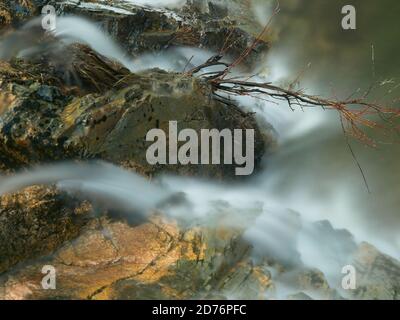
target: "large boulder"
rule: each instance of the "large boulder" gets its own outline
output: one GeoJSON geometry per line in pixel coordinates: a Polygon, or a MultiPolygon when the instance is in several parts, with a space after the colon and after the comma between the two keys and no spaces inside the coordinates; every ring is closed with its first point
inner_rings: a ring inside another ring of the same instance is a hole
{"type": "Polygon", "coordinates": [[[31,18],[39,14],[39,7],[47,1],[43,0],[3,0],[0,4],[0,33],[8,28],[17,26],[21,24],[31,18]]]}
{"type": "Polygon", "coordinates": [[[169,171],[184,174],[214,177],[234,177],[236,165],[149,165],[146,158],[146,150],[153,142],[146,142],[146,134],[150,129],[161,128],[168,134],[169,121],[178,121],[178,129],[189,128],[196,130],[199,135],[201,129],[255,129],[255,168],[259,166],[266,147],[272,140],[260,131],[253,115],[242,111],[233,105],[228,105],[214,99],[211,84],[187,74],[169,73],[156,69],[134,74],[82,45],[74,45],[65,49],[63,60],[70,63],[61,63],[49,57],[45,60],[34,63],[18,60],[10,63],[2,62],[0,72],[1,85],[0,102],[0,164],[4,171],[38,163],[68,159],[102,159],[131,168],[148,175],[169,171]],[[66,80],[75,79],[74,84],[66,80]],[[68,72],[71,76],[65,77],[68,72]]]}
{"type": "MultiPolygon", "coordinates": [[[[264,138],[257,126],[254,117],[233,106],[229,106],[209,98],[212,94],[207,84],[193,77],[170,73],[155,69],[131,76],[125,79],[126,84],[119,91],[111,90],[100,96],[88,95],[81,99],[76,99],[66,106],[62,115],[63,123],[63,131],[59,133],[59,137],[65,137],[64,146],[68,149],[84,151],[87,157],[103,159],[115,163],[134,168],[148,175],[152,175],[163,172],[170,171],[186,175],[198,175],[219,178],[235,177],[235,165],[202,165],[190,164],[184,167],[180,164],[174,165],[149,165],[146,158],[146,151],[152,143],[146,141],[146,133],[153,128],[162,129],[167,135],[167,142],[171,139],[168,133],[170,121],[177,121],[179,130],[187,128],[194,129],[201,138],[201,129],[255,129],[255,158],[256,168],[260,164],[265,148],[264,138]]],[[[184,143],[180,142],[178,146],[184,143]]]]}

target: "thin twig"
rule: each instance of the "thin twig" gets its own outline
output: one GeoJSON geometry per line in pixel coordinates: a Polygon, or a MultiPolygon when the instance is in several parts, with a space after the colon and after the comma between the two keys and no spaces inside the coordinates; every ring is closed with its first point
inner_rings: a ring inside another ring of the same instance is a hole
{"type": "Polygon", "coordinates": [[[347,135],[345,129],[343,121],[343,118],[340,116],[341,125],[345,139],[346,143],[351,154],[355,162],[358,167],[361,174],[368,193],[371,194],[371,189],[370,191],[369,185],[367,181],[366,177],[358,159],[351,145],[347,135]]]}

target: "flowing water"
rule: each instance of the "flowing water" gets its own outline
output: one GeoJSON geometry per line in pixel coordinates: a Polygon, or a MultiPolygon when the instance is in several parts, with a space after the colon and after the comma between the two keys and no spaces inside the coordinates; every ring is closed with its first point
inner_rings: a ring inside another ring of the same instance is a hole
{"type": "MultiPolygon", "coordinates": [[[[396,257],[400,257],[400,243],[399,180],[400,176],[397,165],[400,154],[399,144],[380,144],[377,149],[366,147],[356,141],[351,142],[353,148],[366,176],[372,194],[366,192],[361,175],[344,141],[337,115],[333,114],[328,116],[308,132],[294,137],[280,146],[279,152],[270,160],[269,172],[274,172],[274,181],[269,183],[274,194],[292,208],[313,217],[324,216],[328,218],[337,226],[346,227],[358,236],[380,245],[382,250],[386,250],[396,257]]],[[[331,96],[346,97],[359,87],[365,90],[373,83],[393,78],[393,83],[380,89],[376,93],[371,95],[371,99],[385,96],[381,103],[389,103],[400,95],[398,84],[400,73],[398,50],[400,46],[398,39],[400,4],[394,1],[382,1],[378,4],[373,1],[350,1],[357,8],[357,29],[353,31],[344,31],[341,27],[341,8],[348,2],[342,1],[323,2],[319,1],[282,1],[282,10],[275,20],[275,26],[279,31],[279,39],[273,47],[271,65],[276,61],[285,65],[283,75],[292,78],[307,68],[302,77],[302,86],[313,92],[331,96]],[[387,94],[388,89],[392,89],[391,93],[387,94]]],[[[271,12],[264,8],[265,18],[271,12]]],[[[391,140],[398,140],[398,136],[393,136],[391,140]]],[[[255,1],[260,5],[262,1],[255,1]]]]}
{"type": "MultiPolygon", "coordinates": [[[[58,182],[60,187],[70,191],[78,191],[95,199],[105,198],[110,206],[121,202],[124,206],[145,210],[156,207],[167,198],[182,191],[186,194],[185,206],[169,208],[166,212],[178,219],[190,221],[195,218],[204,223],[212,221],[216,203],[223,203],[233,212],[251,211],[255,208],[261,212],[250,221],[245,237],[254,244],[254,256],[270,255],[289,265],[305,265],[320,268],[334,287],[338,287],[342,267],[346,264],[357,243],[361,241],[368,241],[392,256],[400,259],[399,173],[397,169],[400,147],[396,144],[382,144],[376,149],[369,148],[356,141],[350,141],[366,176],[371,193],[367,192],[362,176],[348,148],[341,129],[338,116],[335,112],[312,109],[291,111],[286,104],[272,104],[245,98],[237,98],[243,108],[255,110],[260,118],[264,118],[272,124],[277,133],[278,145],[276,152],[265,159],[265,169],[255,177],[239,186],[226,186],[218,183],[173,177],[163,177],[161,182],[168,191],[162,192],[160,188],[112,166],[101,164],[88,165],[84,170],[71,164],[63,164],[2,180],[1,192],[11,191],[31,183],[58,182]],[[147,192],[151,201],[143,203],[143,192],[147,192]],[[335,229],[346,229],[350,232],[335,230],[321,220],[329,221],[335,229]]],[[[275,44],[267,60],[261,62],[259,67],[267,71],[258,79],[283,83],[294,80],[301,72],[301,86],[309,92],[339,97],[347,96],[359,87],[366,88],[375,81],[399,77],[399,60],[396,49],[400,46],[396,37],[400,25],[394,12],[400,9],[400,4],[387,5],[393,1],[382,1],[378,7],[375,1],[353,1],[358,11],[358,29],[354,31],[343,31],[340,26],[342,1],[329,2],[288,0],[281,3],[281,13],[274,18],[275,44]]],[[[59,18],[57,35],[64,39],[88,43],[101,53],[115,58],[134,71],[152,66],[181,72],[191,57],[194,65],[205,61],[212,53],[192,48],[180,48],[156,55],[145,55],[131,61],[115,43],[87,21],[74,17],[59,18]],[[77,25],[90,31],[83,34],[77,25]]],[[[268,1],[254,0],[253,4],[261,23],[268,20],[272,6],[268,1]]],[[[176,4],[176,1],[160,1],[160,6],[176,4]]],[[[233,223],[242,223],[240,215],[236,215],[233,223]]],[[[400,90],[394,89],[392,95],[400,95],[400,90]]],[[[378,89],[377,96],[383,94],[378,89]]]]}

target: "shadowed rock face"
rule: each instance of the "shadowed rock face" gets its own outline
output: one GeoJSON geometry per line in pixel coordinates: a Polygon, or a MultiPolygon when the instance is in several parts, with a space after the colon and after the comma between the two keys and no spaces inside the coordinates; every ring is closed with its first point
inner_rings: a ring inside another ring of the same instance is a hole
{"type": "Polygon", "coordinates": [[[62,116],[65,125],[63,134],[68,138],[64,144],[70,148],[85,151],[88,158],[99,158],[138,169],[149,175],[167,171],[178,172],[184,175],[198,175],[221,178],[235,177],[234,165],[163,165],[149,166],[146,157],[146,151],[152,142],[146,142],[146,135],[149,130],[154,128],[161,129],[168,135],[169,121],[177,121],[179,130],[187,128],[194,129],[201,137],[201,129],[256,129],[255,142],[256,166],[260,163],[264,150],[264,140],[252,115],[244,113],[240,109],[217,102],[210,98],[212,94],[208,85],[191,77],[168,73],[160,70],[152,70],[139,74],[135,74],[123,80],[128,84],[118,91],[110,91],[100,97],[92,95],[85,96],[85,104],[82,99],[74,100],[66,106],[62,116]]]}
{"type": "MultiPolygon", "coordinates": [[[[165,166],[151,167],[144,158],[147,147],[145,137],[148,130],[155,128],[167,129],[169,120],[178,121],[180,128],[205,129],[255,129],[256,165],[258,165],[269,141],[259,130],[253,116],[214,100],[208,84],[186,74],[169,73],[159,70],[149,70],[135,75],[116,63],[81,45],[62,47],[53,39],[44,37],[42,44],[47,50],[26,60],[13,59],[0,62],[0,169],[9,172],[35,164],[68,159],[103,159],[135,170],[147,176],[170,170],[180,174],[227,178],[233,176],[235,166],[165,166]]],[[[244,243],[232,251],[230,263],[222,259],[221,251],[232,242],[232,237],[224,238],[218,246],[216,240],[206,240],[210,248],[205,260],[209,261],[205,268],[196,256],[203,244],[198,235],[186,243],[182,238],[186,231],[175,228],[175,235],[169,239],[151,224],[131,228],[125,223],[104,223],[122,238],[118,240],[104,234],[103,226],[90,219],[91,205],[73,198],[53,188],[35,186],[16,193],[1,196],[0,221],[1,253],[0,274],[8,271],[4,278],[4,298],[54,298],[54,296],[43,296],[33,289],[37,288],[37,265],[22,269],[21,277],[14,281],[12,274],[16,264],[38,258],[57,251],[67,262],[57,260],[52,262],[65,269],[63,290],[58,293],[62,298],[100,298],[137,297],[150,290],[149,295],[159,295],[189,297],[213,293],[215,286],[226,286],[217,283],[231,271],[223,269],[237,263],[247,247],[244,243]],[[170,292],[151,289],[159,279],[158,286],[172,287],[170,292]],[[188,288],[186,279],[175,278],[185,274],[195,280],[188,288]],[[201,291],[203,284],[213,282],[206,294],[201,291]],[[122,249],[107,245],[114,242],[121,242],[122,249]],[[218,281],[211,275],[218,270],[222,273],[218,281]],[[133,238],[137,243],[135,252],[131,251],[133,238]],[[150,279],[142,284],[144,274],[150,279]],[[217,251],[219,256],[217,264],[214,255],[217,251]],[[77,279],[82,279],[82,285],[77,285],[77,279]],[[138,286],[132,286],[130,281],[137,282],[138,286]],[[88,229],[81,229],[89,222],[88,229]],[[145,264],[149,264],[149,275],[145,264]],[[197,250],[195,255],[189,251],[197,250]],[[144,259],[142,264],[136,260],[144,259]],[[71,252],[77,252],[74,258],[71,252]]],[[[246,266],[241,273],[234,272],[239,282],[245,278],[253,279],[253,268],[249,262],[243,262],[246,266]]],[[[254,271],[256,286],[266,287],[268,283],[259,271],[254,271]]],[[[163,228],[172,228],[172,224],[163,224],[163,228]]],[[[263,291],[252,289],[256,295],[263,291]]]]}

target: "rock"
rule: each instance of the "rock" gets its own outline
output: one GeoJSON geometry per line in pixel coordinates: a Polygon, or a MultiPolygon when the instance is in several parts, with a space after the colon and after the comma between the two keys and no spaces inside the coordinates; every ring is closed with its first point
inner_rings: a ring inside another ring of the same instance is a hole
{"type": "MultiPolygon", "coordinates": [[[[180,127],[196,129],[255,129],[256,168],[269,141],[260,132],[253,116],[232,105],[227,105],[213,99],[210,84],[184,73],[169,73],[156,69],[133,74],[119,64],[104,57],[84,45],[61,46],[53,37],[45,36],[40,41],[41,51],[24,59],[16,59],[14,49],[5,55],[10,61],[0,61],[0,171],[9,172],[39,163],[70,159],[103,159],[135,170],[149,176],[168,171],[181,174],[228,178],[234,175],[234,166],[165,166],[151,167],[144,158],[146,147],[145,135],[149,129],[165,128],[170,120],[178,121],[180,127]]],[[[240,232],[209,229],[197,230],[182,230],[172,223],[147,223],[135,227],[122,222],[90,220],[91,204],[85,201],[79,201],[53,187],[34,186],[18,193],[2,195],[0,213],[0,271],[3,275],[0,296],[8,299],[31,298],[86,298],[90,299],[148,297],[204,297],[234,291],[237,297],[259,296],[270,284],[270,275],[251,263],[247,244],[239,239],[240,232]],[[40,287],[42,263],[54,264],[57,270],[59,291],[55,294],[40,287]]],[[[159,11],[151,12],[143,9],[146,15],[160,15],[159,11]]]]}
{"type": "MultiPolygon", "coordinates": [[[[270,296],[278,299],[283,289],[292,288],[284,297],[290,299],[343,299],[331,286],[321,271],[300,266],[300,257],[294,245],[299,221],[295,216],[288,220],[289,232],[273,235],[273,230],[267,231],[281,243],[290,243],[279,256],[267,244],[255,261],[252,249],[243,234],[249,215],[242,215],[241,220],[234,219],[232,215],[244,213],[223,203],[215,204],[217,209],[225,212],[223,223],[214,221],[205,226],[181,225],[157,212],[149,221],[133,224],[121,219],[117,221],[105,217],[93,219],[91,202],[76,199],[52,186],[32,186],[17,193],[0,196],[0,299],[264,299],[270,296]],[[43,265],[55,266],[57,290],[44,290],[41,286],[43,265]],[[240,221],[240,228],[231,221],[240,221]]],[[[182,166],[178,165],[150,166],[145,157],[148,146],[145,137],[149,129],[160,128],[167,132],[169,120],[178,121],[178,129],[193,128],[198,134],[201,129],[255,129],[255,166],[259,166],[263,155],[272,142],[269,134],[262,133],[253,115],[214,99],[210,83],[185,73],[173,73],[155,69],[134,73],[83,45],[62,46],[58,40],[43,32],[39,24],[18,34],[10,31],[40,13],[40,7],[49,1],[33,0],[4,0],[0,6],[0,33],[10,32],[2,43],[0,61],[0,171],[7,173],[39,163],[70,159],[82,160],[102,159],[139,172],[149,177],[165,172],[210,177],[228,180],[234,177],[235,165],[205,166],[182,166]],[[16,58],[22,49],[35,47],[21,59],[16,58]]],[[[238,0],[226,6],[214,2],[190,1],[180,9],[158,9],[140,6],[124,1],[93,0],[89,1],[66,0],[48,2],[56,6],[59,15],[77,14],[95,21],[132,56],[183,46],[202,48],[221,53],[233,60],[239,58],[251,45],[256,44],[243,63],[249,68],[260,61],[268,50],[268,38],[257,39],[256,27],[251,23],[239,23],[236,18],[243,14],[232,12],[249,3],[238,0]]],[[[315,224],[315,238],[324,233],[318,246],[326,248],[325,255],[341,266],[356,249],[357,290],[350,292],[350,299],[399,299],[400,285],[400,263],[367,244],[357,247],[350,233],[335,230],[326,221],[315,224]],[[330,244],[339,238],[336,244],[331,250],[330,244]]],[[[115,211],[113,217],[124,216],[115,211]]]]}
{"type": "Polygon", "coordinates": [[[24,63],[11,63],[1,62],[0,76],[1,80],[0,87],[0,112],[1,123],[0,128],[0,167],[4,170],[16,169],[22,166],[52,159],[61,159],[65,158],[62,148],[58,142],[52,139],[52,132],[60,127],[60,122],[57,117],[71,98],[59,90],[57,81],[49,75],[43,74],[43,80],[37,73],[37,77],[31,74],[37,70],[32,66],[24,63]],[[49,103],[49,97],[43,96],[46,91],[58,93],[52,96],[53,101],[49,103]]]}
{"type": "MultiPolygon", "coordinates": [[[[236,215],[243,218],[244,212],[220,203],[215,204],[213,218],[208,225],[200,227],[179,225],[176,221],[165,219],[161,213],[155,214],[148,222],[137,225],[129,225],[123,221],[112,221],[106,218],[88,219],[91,208],[89,203],[75,200],[51,187],[34,186],[19,193],[0,197],[0,250],[1,256],[0,271],[9,270],[0,277],[0,299],[231,299],[264,299],[268,298],[307,299],[343,299],[336,290],[330,287],[322,272],[316,269],[302,268],[293,269],[271,264],[267,260],[255,262],[252,257],[253,253],[249,245],[242,237],[244,229],[260,212],[260,208],[246,209],[247,214],[242,223],[226,223],[236,215]],[[57,278],[57,291],[41,289],[42,270],[44,265],[55,266],[57,278]],[[27,262],[10,269],[15,263],[23,261],[27,262]]],[[[354,263],[357,269],[357,288],[352,297],[358,299],[398,299],[399,262],[382,254],[369,244],[361,244],[354,263]]]]}
{"type": "Polygon", "coordinates": [[[48,102],[52,102],[57,98],[61,96],[60,92],[57,87],[52,87],[47,85],[44,85],[40,86],[36,93],[37,93],[37,96],[41,99],[48,102]]]}
{"type": "Polygon", "coordinates": [[[210,177],[222,178],[235,177],[235,165],[166,165],[149,166],[146,157],[146,151],[152,142],[146,142],[146,135],[149,130],[155,128],[161,129],[168,134],[169,121],[178,121],[178,131],[187,128],[194,129],[200,138],[200,129],[255,129],[255,158],[256,168],[260,163],[261,157],[264,153],[264,140],[253,117],[236,108],[208,99],[211,94],[210,88],[207,84],[192,77],[187,77],[158,70],[152,70],[131,76],[126,82],[123,89],[116,91],[109,91],[100,97],[86,96],[84,102],[77,100],[66,106],[63,114],[64,126],[65,145],[76,150],[85,150],[90,157],[99,158],[115,163],[145,171],[146,175],[153,175],[161,172],[170,171],[185,175],[200,175],[210,177]],[[71,116],[76,118],[71,121],[71,116]]]}
{"type": "Polygon", "coordinates": [[[79,96],[91,92],[102,93],[113,88],[116,83],[130,74],[129,70],[118,63],[99,54],[92,50],[87,46],[76,44],[71,45],[66,48],[54,39],[47,39],[45,50],[40,55],[28,58],[31,63],[38,63],[47,70],[50,75],[58,79],[63,84],[62,87],[71,87],[80,91],[72,92],[79,96]]]}
{"type": "Polygon", "coordinates": [[[94,222],[88,226],[76,240],[68,243],[57,251],[53,256],[13,271],[3,276],[0,280],[3,284],[3,290],[0,294],[0,298],[7,299],[173,299],[209,297],[218,293],[236,295],[243,298],[256,298],[271,285],[269,274],[248,263],[248,246],[239,239],[237,231],[196,228],[182,230],[173,222],[155,216],[150,222],[139,226],[129,226],[123,223],[104,220],[94,222]],[[55,266],[57,278],[57,291],[42,290],[40,283],[43,276],[40,271],[44,264],[55,266]]]}
{"type": "Polygon", "coordinates": [[[380,252],[374,247],[367,243],[362,243],[359,247],[355,255],[353,264],[356,268],[356,290],[350,292],[355,299],[363,299],[370,300],[375,299],[396,300],[400,300],[400,262],[380,252]]]}
{"type": "Polygon", "coordinates": [[[270,296],[281,299],[300,300],[306,300],[310,299],[321,300],[332,300],[343,299],[336,290],[330,286],[324,275],[320,270],[306,267],[299,267],[294,269],[281,269],[273,278],[275,288],[269,294],[270,296]]]}
{"type": "Polygon", "coordinates": [[[71,59],[69,65],[58,65],[50,57],[38,64],[21,61],[3,62],[0,71],[1,84],[0,103],[0,163],[3,170],[15,169],[36,163],[68,159],[101,159],[131,168],[147,175],[152,175],[167,171],[188,175],[199,175],[218,178],[235,176],[236,165],[164,165],[150,166],[146,159],[146,150],[153,143],[145,141],[147,132],[154,128],[160,128],[168,132],[169,121],[178,121],[178,128],[193,128],[199,133],[201,129],[255,129],[255,168],[259,166],[266,147],[269,143],[259,129],[253,115],[245,113],[236,107],[224,104],[212,98],[211,86],[206,82],[185,74],[169,73],[159,70],[150,70],[135,74],[130,73],[122,67],[99,55],[83,45],[74,45],[64,50],[65,60],[71,59]],[[60,76],[67,69],[82,86],[80,90],[60,76]]]}
{"type": "Polygon", "coordinates": [[[336,294],[335,290],[331,289],[324,275],[321,271],[312,269],[307,269],[305,270],[298,271],[295,275],[296,280],[293,283],[297,286],[303,291],[314,292],[317,299],[331,299],[335,298],[336,294]]]}
{"type": "Polygon", "coordinates": [[[298,292],[300,293],[293,294],[288,296],[287,299],[290,300],[296,300],[301,301],[310,300],[314,300],[311,297],[303,292],[298,292]]]}
{"type": "MultiPolygon", "coordinates": [[[[135,56],[144,52],[159,51],[176,46],[186,46],[204,48],[216,52],[224,50],[224,54],[237,60],[256,40],[257,35],[250,34],[236,21],[231,19],[226,8],[209,2],[206,13],[198,11],[196,5],[190,2],[181,9],[172,10],[151,8],[124,1],[113,1],[112,4],[103,0],[84,2],[65,0],[52,3],[57,8],[60,15],[71,14],[85,17],[100,24],[103,29],[115,39],[126,51],[135,56]]],[[[268,50],[269,46],[266,40],[260,39],[244,61],[244,65],[251,66],[262,59],[268,50]]]]}
{"type": "Polygon", "coordinates": [[[90,205],[84,202],[75,200],[70,197],[66,194],[58,191],[53,187],[34,186],[17,193],[4,195],[0,197],[0,274],[19,262],[32,258],[50,253],[66,241],[74,238],[79,234],[81,227],[85,224],[85,220],[90,210],[90,205]]]}
{"type": "MultiPolygon", "coordinates": [[[[40,252],[34,245],[27,246],[39,257],[27,263],[21,264],[0,277],[0,299],[157,299],[209,298],[216,297],[223,298],[234,297],[246,299],[253,298],[263,298],[263,294],[271,285],[271,276],[267,270],[252,263],[248,244],[241,239],[242,228],[232,226],[226,227],[182,227],[172,220],[167,220],[158,214],[142,225],[130,225],[121,221],[111,221],[106,218],[94,219],[87,221],[76,238],[63,243],[61,247],[51,254],[46,256],[47,251],[40,252]],[[41,286],[42,270],[43,265],[52,265],[56,271],[56,290],[43,290],[41,286]]],[[[26,211],[15,213],[21,216],[46,211],[45,204],[54,209],[48,202],[42,201],[32,212],[32,207],[41,196],[41,187],[35,187],[20,194],[3,196],[4,199],[16,198],[12,208],[22,206],[26,211]],[[20,199],[32,193],[30,200],[20,199]]],[[[71,212],[63,214],[56,207],[54,217],[75,216],[71,212]]],[[[60,242],[42,236],[42,244],[53,243],[60,246],[60,242]]],[[[219,219],[226,219],[224,209],[217,205],[216,210],[221,213],[219,219]]],[[[55,220],[60,227],[68,228],[68,223],[55,220]]],[[[67,234],[64,230],[57,230],[60,238],[67,234]]],[[[88,210],[84,206],[79,215],[83,215],[88,210]]],[[[19,238],[22,234],[16,229],[15,238],[19,238]]],[[[55,230],[53,226],[48,225],[48,230],[55,230]]],[[[254,214],[260,209],[253,208],[254,214]]],[[[49,217],[45,214],[46,222],[49,217]]]]}
{"type": "Polygon", "coordinates": [[[12,16],[9,8],[3,5],[1,5],[0,8],[0,25],[1,27],[8,26],[12,21],[12,16]]]}

